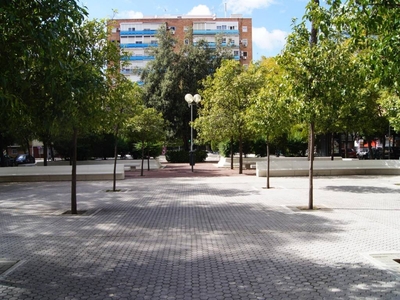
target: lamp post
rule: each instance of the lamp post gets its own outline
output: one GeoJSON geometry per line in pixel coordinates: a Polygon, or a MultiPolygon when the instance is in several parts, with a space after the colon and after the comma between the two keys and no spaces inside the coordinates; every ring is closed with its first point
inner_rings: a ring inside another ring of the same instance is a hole
{"type": "Polygon", "coordinates": [[[189,159],[190,157],[190,162],[192,173],[193,171],[193,167],[195,163],[195,159],[193,149],[193,128],[192,124],[193,120],[193,105],[197,105],[201,101],[201,97],[199,94],[195,94],[193,97],[191,94],[186,94],[185,96],[185,100],[188,104],[191,109],[191,123],[190,127],[191,127],[190,154],[189,159]]]}

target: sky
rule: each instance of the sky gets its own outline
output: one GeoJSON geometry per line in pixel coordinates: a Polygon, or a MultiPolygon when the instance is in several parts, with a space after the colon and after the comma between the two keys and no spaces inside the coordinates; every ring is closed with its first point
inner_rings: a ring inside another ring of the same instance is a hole
{"type": "Polygon", "coordinates": [[[243,17],[252,18],[253,30],[253,60],[258,60],[263,56],[267,57],[274,56],[280,53],[284,46],[286,37],[291,31],[293,17],[302,20],[308,0],[171,0],[81,0],[80,4],[84,6],[88,9],[90,19],[97,18],[137,18],[153,16],[200,15],[216,15],[216,17],[228,17],[232,14],[242,14],[243,17]],[[117,14],[113,13],[117,10],[117,14]]]}

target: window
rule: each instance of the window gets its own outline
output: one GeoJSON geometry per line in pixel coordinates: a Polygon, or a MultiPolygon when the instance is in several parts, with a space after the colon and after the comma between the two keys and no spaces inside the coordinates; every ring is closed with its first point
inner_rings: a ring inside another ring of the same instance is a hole
{"type": "Polygon", "coordinates": [[[247,47],[248,43],[248,40],[246,39],[242,39],[241,42],[244,47],[247,47]]]}
{"type": "Polygon", "coordinates": [[[226,30],[227,28],[227,26],[226,25],[222,25],[222,30],[226,30]]]}
{"type": "Polygon", "coordinates": [[[222,43],[226,43],[226,38],[222,38],[222,43]]]}
{"type": "Polygon", "coordinates": [[[235,26],[231,26],[230,25],[229,30],[235,30],[235,26]]]}
{"type": "Polygon", "coordinates": [[[184,30],[185,32],[189,30],[189,26],[184,26],[184,30]]]}
{"type": "Polygon", "coordinates": [[[136,41],[136,44],[142,44],[142,41],[136,41]]]}
{"type": "Polygon", "coordinates": [[[242,26],[242,32],[247,32],[247,26],[242,26]]]}
{"type": "Polygon", "coordinates": [[[186,45],[189,45],[189,39],[186,38],[184,41],[185,46],[186,45]]]}
{"type": "Polygon", "coordinates": [[[112,33],[116,33],[117,32],[117,28],[112,28],[112,33]]]}
{"type": "Polygon", "coordinates": [[[243,51],[242,54],[243,57],[247,57],[247,51],[243,51]]]}
{"type": "Polygon", "coordinates": [[[167,29],[174,31],[176,30],[175,26],[171,26],[167,29]]]}
{"type": "Polygon", "coordinates": [[[233,53],[234,56],[239,56],[239,51],[237,50],[236,49],[233,53]]]}
{"type": "Polygon", "coordinates": [[[157,40],[152,40],[151,39],[150,44],[157,44],[157,40]]]}

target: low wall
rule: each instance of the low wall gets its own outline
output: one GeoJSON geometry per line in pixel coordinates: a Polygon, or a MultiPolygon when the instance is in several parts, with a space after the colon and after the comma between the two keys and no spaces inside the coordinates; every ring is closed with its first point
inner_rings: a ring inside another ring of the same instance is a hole
{"type": "MultiPolygon", "coordinates": [[[[114,163],[114,159],[110,158],[111,159],[103,160],[95,160],[77,161],[77,165],[113,165],[114,163]]],[[[123,165],[126,167],[134,166],[136,169],[140,169],[141,165],[141,160],[139,159],[134,159],[136,160],[130,159],[118,159],[117,161],[117,165],[123,165]]],[[[68,166],[71,162],[63,160],[59,160],[57,161],[48,161],[48,166],[68,166]]],[[[157,159],[150,159],[150,169],[158,169],[162,167],[161,163],[160,163],[159,159],[155,158],[157,159]]],[[[38,161],[36,166],[43,166],[43,161],[38,161]]],[[[144,169],[147,169],[147,161],[145,158],[144,163],[144,169]]]]}
{"type": "MultiPolygon", "coordinates": [[[[350,175],[400,175],[400,160],[372,160],[344,159],[342,160],[315,160],[313,166],[313,174],[316,176],[327,176],[350,175]]],[[[270,177],[295,176],[307,176],[309,171],[309,161],[305,160],[270,160],[270,177]]],[[[267,166],[266,162],[256,162],[256,175],[259,177],[266,177],[266,172],[267,166]]]]}
{"type": "MultiPolygon", "coordinates": [[[[71,181],[72,166],[20,166],[18,167],[14,167],[0,168],[0,182],[29,182],[52,181],[71,181]]],[[[113,165],[83,165],[77,166],[77,181],[84,181],[113,180],[113,165]]],[[[125,179],[124,165],[117,165],[116,176],[117,180],[121,180],[125,179]]]]}
{"type": "MultiPolygon", "coordinates": [[[[287,157],[281,156],[277,157],[274,155],[270,157],[270,161],[284,162],[291,161],[308,161],[306,157],[287,157]]],[[[251,163],[255,165],[256,163],[263,162],[266,164],[267,158],[265,157],[243,157],[243,164],[246,164],[251,163]]],[[[230,167],[231,163],[231,158],[229,157],[220,157],[220,158],[217,165],[219,167],[230,167]]],[[[332,159],[329,157],[315,157],[315,161],[329,161],[332,159]]],[[[233,159],[233,163],[234,167],[238,167],[239,165],[239,157],[235,156],[233,159]]],[[[335,161],[340,160],[341,162],[342,158],[340,157],[334,157],[335,161]]]]}

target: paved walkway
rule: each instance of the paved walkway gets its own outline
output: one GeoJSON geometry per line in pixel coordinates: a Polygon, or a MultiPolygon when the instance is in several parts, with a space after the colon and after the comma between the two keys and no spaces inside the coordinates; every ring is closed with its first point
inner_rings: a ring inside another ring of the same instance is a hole
{"type": "MultiPolygon", "coordinates": [[[[118,182],[119,193],[106,192],[112,187],[112,182],[78,182],[78,210],[86,210],[86,214],[75,216],[61,214],[69,209],[70,187],[69,182],[31,183],[0,183],[0,273],[0,299],[269,299],[400,299],[400,264],[393,259],[400,259],[400,176],[350,177],[323,177],[314,179],[315,204],[323,209],[312,211],[295,210],[299,206],[306,206],[308,201],[308,178],[271,178],[272,190],[263,189],[265,178],[258,178],[252,175],[213,176],[211,165],[207,176],[157,176],[132,177],[118,182]]],[[[195,165],[199,175],[201,168],[195,165]]]]}

